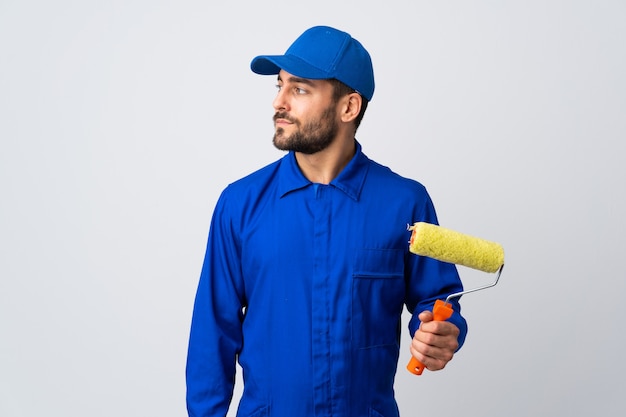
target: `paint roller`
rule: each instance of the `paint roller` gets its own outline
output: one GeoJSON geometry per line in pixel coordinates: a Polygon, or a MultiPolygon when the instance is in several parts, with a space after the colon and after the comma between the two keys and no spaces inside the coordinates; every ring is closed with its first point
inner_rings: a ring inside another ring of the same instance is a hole
{"type": "MultiPolygon", "coordinates": [[[[455,293],[448,296],[445,301],[441,300],[436,300],[433,310],[434,320],[443,321],[451,317],[453,310],[449,301],[462,295],[495,286],[498,281],[504,265],[504,251],[501,245],[497,243],[461,233],[436,225],[423,222],[417,222],[407,228],[412,233],[409,245],[410,252],[420,255],[490,273],[498,272],[494,282],[480,287],[455,293]]],[[[412,356],[407,368],[410,372],[421,376],[425,366],[412,356]]]]}

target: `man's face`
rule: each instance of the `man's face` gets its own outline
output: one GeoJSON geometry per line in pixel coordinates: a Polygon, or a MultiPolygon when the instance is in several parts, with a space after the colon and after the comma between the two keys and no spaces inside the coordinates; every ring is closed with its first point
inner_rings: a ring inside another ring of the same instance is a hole
{"type": "Polygon", "coordinates": [[[281,70],[278,76],[278,93],[273,104],[276,112],[273,118],[275,127],[273,142],[276,147],[281,150],[294,151],[306,154],[312,154],[326,149],[335,139],[339,126],[337,118],[337,105],[333,99],[333,87],[327,80],[312,80],[300,78],[281,70]]]}

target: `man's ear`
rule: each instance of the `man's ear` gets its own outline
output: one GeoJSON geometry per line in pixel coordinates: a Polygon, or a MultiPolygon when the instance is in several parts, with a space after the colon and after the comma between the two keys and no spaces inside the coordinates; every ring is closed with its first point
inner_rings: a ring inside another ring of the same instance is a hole
{"type": "Polygon", "coordinates": [[[349,94],[344,97],[342,101],[341,114],[341,120],[344,122],[350,122],[357,118],[360,112],[362,104],[362,97],[358,93],[354,92],[349,94]]]}

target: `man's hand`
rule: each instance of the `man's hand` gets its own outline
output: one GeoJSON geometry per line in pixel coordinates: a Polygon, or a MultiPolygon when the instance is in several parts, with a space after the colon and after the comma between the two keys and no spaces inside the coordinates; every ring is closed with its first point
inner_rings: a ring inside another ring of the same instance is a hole
{"type": "Polygon", "coordinates": [[[458,347],[458,341],[459,329],[452,323],[445,321],[433,321],[433,313],[429,311],[424,311],[418,316],[421,322],[419,329],[415,333],[410,348],[411,354],[423,364],[429,370],[434,371],[443,369],[452,358],[458,347]]]}

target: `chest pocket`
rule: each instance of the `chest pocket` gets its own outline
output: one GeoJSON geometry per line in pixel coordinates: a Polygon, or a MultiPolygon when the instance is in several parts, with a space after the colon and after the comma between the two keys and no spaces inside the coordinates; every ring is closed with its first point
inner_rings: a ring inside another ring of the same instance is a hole
{"type": "Polygon", "coordinates": [[[356,251],[353,272],[355,278],[369,279],[386,278],[402,278],[404,271],[404,251],[397,249],[361,249],[356,251]]]}
{"type": "Polygon", "coordinates": [[[404,251],[397,249],[361,249],[356,251],[353,269],[352,292],[352,339],[357,348],[368,348],[378,346],[398,345],[400,319],[403,307],[405,289],[404,282],[404,251]]]}

